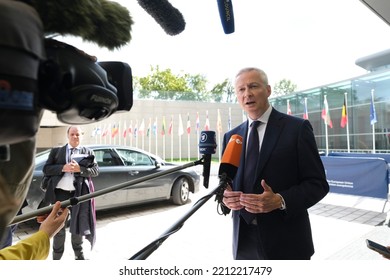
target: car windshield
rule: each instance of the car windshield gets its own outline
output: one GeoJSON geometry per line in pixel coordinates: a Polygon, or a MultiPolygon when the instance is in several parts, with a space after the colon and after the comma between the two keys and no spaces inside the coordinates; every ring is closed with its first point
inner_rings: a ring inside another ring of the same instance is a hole
{"type": "Polygon", "coordinates": [[[149,156],[140,152],[136,151],[121,149],[117,149],[117,151],[122,160],[124,161],[126,165],[138,166],[142,165],[145,166],[154,165],[154,163],[149,156]]]}
{"type": "Polygon", "coordinates": [[[35,158],[35,169],[38,170],[42,170],[43,166],[46,162],[47,159],[50,152],[50,150],[48,150],[38,153],[37,154],[35,158]]]}

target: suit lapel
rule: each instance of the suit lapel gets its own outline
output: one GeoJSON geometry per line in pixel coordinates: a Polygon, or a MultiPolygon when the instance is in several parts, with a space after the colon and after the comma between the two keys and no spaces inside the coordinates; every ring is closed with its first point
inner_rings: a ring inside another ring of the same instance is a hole
{"type": "Polygon", "coordinates": [[[259,158],[257,165],[257,170],[256,179],[260,175],[266,163],[271,155],[274,148],[282,131],[282,124],[280,120],[281,115],[274,109],[273,109],[269,118],[263,140],[259,158]]]}
{"type": "Polygon", "coordinates": [[[239,128],[234,134],[237,134],[243,137],[243,144],[242,151],[240,157],[240,164],[238,170],[237,169],[236,180],[237,184],[234,184],[234,185],[237,189],[235,190],[239,190],[241,188],[243,175],[244,168],[241,168],[244,166],[245,158],[246,145],[247,129],[247,123],[249,122],[245,121],[247,122],[242,123],[239,128]]]}

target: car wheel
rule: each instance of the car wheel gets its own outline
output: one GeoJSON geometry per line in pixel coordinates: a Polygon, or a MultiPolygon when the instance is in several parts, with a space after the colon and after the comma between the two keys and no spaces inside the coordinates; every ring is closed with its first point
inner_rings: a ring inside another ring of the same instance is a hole
{"type": "Polygon", "coordinates": [[[189,186],[189,180],[183,177],[175,181],[174,186],[173,184],[172,197],[173,203],[177,205],[182,205],[188,202],[189,198],[189,191],[190,193],[189,186]]]}

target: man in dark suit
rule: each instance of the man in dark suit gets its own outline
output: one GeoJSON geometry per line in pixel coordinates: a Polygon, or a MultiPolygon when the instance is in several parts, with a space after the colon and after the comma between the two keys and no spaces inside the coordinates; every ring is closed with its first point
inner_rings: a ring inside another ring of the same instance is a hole
{"type": "MultiPolygon", "coordinates": [[[[50,177],[47,189],[45,195],[45,202],[54,204],[57,201],[66,201],[73,197],[78,197],[90,193],[94,191],[91,177],[98,176],[99,172],[97,164],[94,157],[93,151],[80,145],[82,134],[81,128],[77,126],[70,126],[67,131],[68,144],[58,148],[53,148],[50,153],[46,163],[43,168],[44,175],[50,177]]],[[[78,204],[71,207],[70,216],[70,227],[72,247],[74,251],[76,260],[84,260],[83,247],[83,235],[90,241],[93,247],[95,239],[95,211],[93,201],[89,200],[78,204]]],[[[53,238],[53,260],[60,260],[64,251],[65,235],[66,231],[64,226],[53,238]]]]}
{"type": "Polygon", "coordinates": [[[238,170],[233,182],[224,192],[223,203],[227,210],[231,208],[233,217],[233,253],[234,259],[309,260],[314,253],[314,248],[309,217],[307,209],[317,203],[328,193],[329,189],[323,165],[319,155],[311,125],[309,121],[279,112],[270,106],[268,99],[271,94],[271,90],[266,73],[258,68],[244,68],[237,74],[235,82],[235,91],[240,105],[247,114],[249,119],[224,135],[223,146],[224,150],[231,136],[237,134],[243,137],[243,149],[238,170]],[[259,121],[257,126],[254,130],[250,130],[254,121],[259,121]],[[252,141],[256,141],[255,147],[248,149],[252,141]],[[251,135],[255,135],[254,140],[250,140],[251,135]],[[244,173],[250,169],[249,175],[244,173]],[[250,159],[254,154],[256,159],[250,159]]]}

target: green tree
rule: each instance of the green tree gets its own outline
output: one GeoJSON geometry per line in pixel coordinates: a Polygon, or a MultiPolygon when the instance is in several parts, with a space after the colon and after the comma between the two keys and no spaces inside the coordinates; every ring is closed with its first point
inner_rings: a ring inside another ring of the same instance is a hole
{"type": "Polygon", "coordinates": [[[234,92],[234,88],[230,80],[229,79],[225,79],[222,83],[217,84],[212,88],[210,92],[212,96],[212,100],[216,102],[222,102],[233,103],[237,102],[236,96],[235,96],[234,92]]]}
{"type": "Polygon", "coordinates": [[[273,95],[275,96],[279,96],[286,95],[293,92],[297,89],[297,85],[292,82],[291,80],[283,79],[276,83],[275,84],[273,90],[273,95]]]}
{"type": "Polygon", "coordinates": [[[155,67],[151,66],[151,74],[147,76],[138,78],[137,77],[135,85],[139,92],[139,97],[142,98],[168,99],[174,99],[176,92],[189,91],[189,89],[187,86],[185,78],[180,76],[174,75],[170,69],[160,70],[158,65],[155,67]]]}
{"type": "Polygon", "coordinates": [[[173,74],[171,69],[160,70],[159,65],[155,67],[151,66],[151,73],[145,77],[135,78],[134,86],[136,90],[138,90],[140,98],[148,98],[172,100],[197,100],[208,101],[208,96],[206,88],[207,82],[205,76],[199,74],[195,75],[187,74],[173,74]]]}

